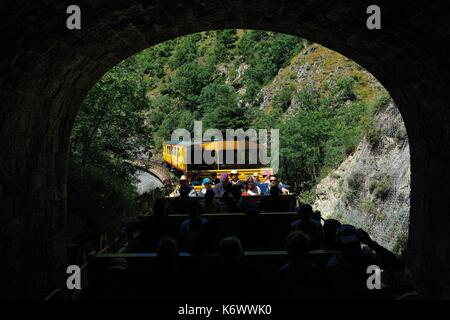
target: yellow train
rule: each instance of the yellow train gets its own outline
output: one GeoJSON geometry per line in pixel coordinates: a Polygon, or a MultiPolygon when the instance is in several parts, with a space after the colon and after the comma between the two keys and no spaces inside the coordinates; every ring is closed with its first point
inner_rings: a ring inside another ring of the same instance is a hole
{"type": "Polygon", "coordinates": [[[248,176],[257,173],[261,176],[263,172],[268,171],[272,174],[272,168],[265,166],[259,162],[259,157],[253,160],[252,156],[257,153],[262,146],[256,143],[247,141],[246,142],[228,141],[216,141],[204,142],[196,144],[190,142],[168,141],[163,144],[163,161],[169,166],[177,171],[178,173],[186,175],[188,178],[192,178],[194,172],[197,171],[202,178],[207,177],[211,177],[211,173],[217,173],[218,178],[223,173],[229,173],[233,170],[237,170],[240,179],[244,179],[248,176]],[[194,150],[201,150],[202,156],[204,151],[208,150],[208,154],[215,159],[215,163],[209,165],[201,156],[201,161],[194,161],[194,150]],[[240,156],[238,150],[244,150],[245,159],[244,164],[237,164],[240,156]]]}

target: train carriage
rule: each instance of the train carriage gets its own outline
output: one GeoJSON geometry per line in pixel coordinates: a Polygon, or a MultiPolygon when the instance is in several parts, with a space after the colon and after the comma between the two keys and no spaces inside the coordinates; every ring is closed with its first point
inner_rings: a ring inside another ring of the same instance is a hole
{"type": "Polygon", "coordinates": [[[222,173],[229,173],[233,170],[237,171],[240,179],[244,179],[248,176],[257,173],[261,176],[263,172],[268,171],[272,173],[272,169],[260,162],[260,151],[263,146],[253,142],[245,141],[213,141],[196,143],[181,141],[168,141],[163,144],[163,161],[180,174],[186,175],[187,177],[192,178],[194,172],[198,171],[201,177],[210,177],[212,173],[217,173],[218,177],[222,173]],[[214,163],[210,164],[203,159],[203,155],[205,151],[214,158],[214,163]],[[194,150],[201,150],[202,155],[201,159],[195,159],[194,150]]]}

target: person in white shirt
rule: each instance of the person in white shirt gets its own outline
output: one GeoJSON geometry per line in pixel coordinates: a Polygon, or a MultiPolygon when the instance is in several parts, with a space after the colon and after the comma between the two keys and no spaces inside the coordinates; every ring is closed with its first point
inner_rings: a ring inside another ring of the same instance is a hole
{"type": "Polygon", "coordinates": [[[246,195],[252,196],[259,195],[261,194],[261,190],[259,186],[256,185],[253,177],[251,176],[249,177],[248,177],[245,183],[245,190],[244,192],[248,194],[246,195]]]}

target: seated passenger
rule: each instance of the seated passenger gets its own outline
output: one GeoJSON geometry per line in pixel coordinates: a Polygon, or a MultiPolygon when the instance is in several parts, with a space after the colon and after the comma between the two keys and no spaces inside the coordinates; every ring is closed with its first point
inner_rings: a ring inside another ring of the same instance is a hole
{"type": "Polygon", "coordinates": [[[199,172],[197,171],[193,171],[193,175],[192,180],[191,182],[192,186],[201,186],[202,184],[202,180],[199,172]]]}
{"type": "Polygon", "coordinates": [[[351,225],[344,224],[337,230],[336,235],[338,245],[340,249],[341,253],[333,256],[328,262],[326,267],[330,277],[335,294],[342,298],[360,298],[371,293],[367,286],[367,280],[368,276],[367,271],[368,266],[373,265],[379,266],[383,271],[382,276],[386,275],[386,272],[395,272],[403,270],[403,265],[395,255],[372,240],[366,232],[351,225]],[[361,243],[365,245],[361,248],[361,243]]]}
{"type": "Polygon", "coordinates": [[[279,271],[281,290],[281,294],[288,298],[303,299],[319,298],[320,296],[319,292],[321,288],[319,268],[314,264],[309,261],[308,253],[310,250],[310,238],[301,231],[294,231],[287,236],[286,243],[286,250],[290,261],[280,268],[279,271]]]}
{"type": "Polygon", "coordinates": [[[221,182],[220,181],[219,177],[217,177],[217,173],[216,172],[212,172],[211,175],[211,180],[213,185],[215,185],[221,182]]]}
{"type": "Polygon", "coordinates": [[[231,187],[231,183],[230,185],[228,175],[227,173],[222,173],[220,177],[220,180],[221,182],[215,185],[214,191],[217,197],[222,197],[226,190],[231,187]]]}
{"type": "Polygon", "coordinates": [[[200,196],[204,196],[206,194],[207,190],[213,190],[212,187],[212,182],[210,178],[204,178],[202,181],[202,185],[203,187],[200,192],[200,196]]]}
{"type": "Polygon", "coordinates": [[[154,266],[151,276],[150,283],[148,284],[146,289],[152,291],[147,293],[158,299],[164,298],[165,299],[172,298],[178,294],[180,296],[184,293],[180,291],[179,285],[181,280],[180,272],[177,261],[179,250],[177,241],[171,237],[164,237],[159,241],[157,255],[157,262],[154,266]]]}
{"type": "Polygon", "coordinates": [[[230,183],[233,185],[238,184],[242,184],[242,182],[243,181],[239,180],[239,174],[236,170],[232,170],[230,173],[230,177],[231,179],[230,183]]]}
{"type": "Polygon", "coordinates": [[[297,210],[299,215],[299,219],[291,223],[290,228],[291,226],[291,231],[301,231],[307,235],[311,238],[311,247],[315,249],[320,248],[322,240],[323,234],[323,229],[321,224],[311,218],[313,212],[312,207],[308,204],[301,204],[297,210]]]}
{"type": "Polygon", "coordinates": [[[141,221],[138,227],[139,234],[132,243],[131,248],[132,252],[148,252],[155,251],[161,238],[168,236],[176,237],[177,233],[177,227],[175,221],[168,216],[165,199],[159,197],[155,202],[153,208],[153,215],[145,217],[145,220],[141,221]]]}
{"type": "Polygon", "coordinates": [[[183,174],[180,178],[180,183],[170,195],[170,197],[180,197],[184,199],[187,198],[191,197],[195,197],[198,195],[193,187],[189,185],[189,181],[187,177],[183,174]]]}
{"type": "Polygon", "coordinates": [[[262,174],[263,180],[262,182],[259,178],[259,175],[256,173],[253,174],[253,178],[258,177],[255,183],[260,189],[261,191],[261,195],[268,195],[269,193],[269,186],[270,182],[268,180],[269,175],[270,177],[270,172],[268,171],[264,171],[262,174]]]}
{"type": "Polygon", "coordinates": [[[199,203],[193,201],[188,204],[188,208],[189,218],[182,223],[180,229],[180,234],[182,238],[183,247],[192,253],[198,253],[204,251],[205,246],[204,239],[204,235],[207,230],[208,224],[208,220],[201,216],[202,208],[199,203]]]}
{"type": "Polygon", "coordinates": [[[270,188],[275,187],[279,188],[281,192],[281,194],[289,194],[289,191],[284,185],[280,184],[278,179],[276,175],[271,175],[269,178],[269,183],[270,183],[269,187],[269,191],[270,193],[270,188]]]}
{"type": "Polygon", "coordinates": [[[314,210],[316,211],[313,211],[311,218],[316,221],[320,223],[321,223],[322,219],[322,216],[320,211],[318,210],[314,210]]]}
{"type": "Polygon", "coordinates": [[[324,249],[333,250],[337,249],[336,234],[337,229],[341,227],[341,223],[337,220],[333,219],[328,219],[324,221],[323,228],[323,239],[322,248],[324,249]]]}
{"type": "Polygon", "coordinates": [[[203,201],[203,205],[205,213],[219,213],[220,211],[220,204],[215,198],[215,193],[213,189],[208,189],[205,194],[204,197],[203,201]]]}
{"type": "Polygon", "coordinates": [[[259,195],[261,194],[261,190],[260,187],[255,184],[254,179],[252,176],[249,176],[246,181],[245,183],[245,187],[244,191],[247,195],[252,196],[259,195]]]}
{"type": "Polygon", "coordinates": [[[237,237],[231,236],[223,239],[219,242],[218,248],[219,258],[217,270],[216,282],[212,283],[215,294],[220,297],[233,298],[239,297],[244,298],[254,297],[258,290],[256,286],[258,281],[256,280],[255,271],[248,268],[244,263],[242,258],[244,253],[242,245],[240,241],[237,237]]]}
{"type": "Polygon", "coordinates": [[[241,211],[242,201],[242,186],[239,184],[235,184],[228,188],[222,196],[222,201],[227,205],[229,212],[239,212],[241,211]]]}

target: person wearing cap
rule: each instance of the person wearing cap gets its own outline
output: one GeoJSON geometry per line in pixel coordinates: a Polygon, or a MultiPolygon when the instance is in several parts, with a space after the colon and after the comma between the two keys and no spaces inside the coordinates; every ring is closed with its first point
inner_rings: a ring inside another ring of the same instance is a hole
{"type": "Polygon", "coordinates": [[[290,227],[291,231],[301,231],[311,238],[311,246],[315,249],[320,248],[322,240],[323,234],[323,228],[320,222],[318,222],[312,218],[313,210],[310,204],[302,204],[294,211],[297,211],[299,218],[291,223],[290,227]]]}
{"type": "Polygon", "coordinates": [[[199,172],[197,171],[193,171],[193,176],[191,181],[191,185],[194,186],[201,186],[202,184],[202,180],[199,172]]]}
{"type": "Polygon", "coordinates": [[[210,178],[204,178],[202,181],[202,185],[203,187],[200,192],[200,196],[205,196],[207,190],[212,190],[212,182],[210,178]]]}
{"type": "Polygon", "coordinates": [[[233,185],[242,183],[239,179],[239,174],[236,170],[232,170],[230,173],[231,183],[233,185]]]}
{"type": "Polygon", "coordinates": [[[247,195],[251,196],[260,195],[261,193],[261,191],[260,187],[256,185],[254,180],[253,176],[249,176],[245,182],[245,187],[244,191],[247,195]]]}
{"type": "Polygon", "coordinates": [[[361,297],[361,294],[368,293],[367,282],[367,268],[372,265],[379,266],[384,273],[402,271],[403,265],[398,258],[394,254],[371,239],[367,232],[361,229],[357,229],[353,226],[348,224],[344,224],[336,230],[336,241],[337,245],[340,250],[340,254],[335,255],[326,263],[326,268],[331,277],[333,287],[340,296],[361,297]]]}
{"type": "Polygon", "coordinates": [[[180,183],[170,195],[170,197],[182,197],[180,198],[196,197],[197,195],[195,189],[191,186],[189,185],[189,181],[187,177],[183,174],[180,178],[180,183]]]}
{"type": "Polygon", "coordinates": [[[222,173],[220,177],[220,181],[219,183],[215,185],[214,191],[216,195],[216,197],[222,197],[222,196],[225,192],[231,185],[229,182],[229,178],[227,173],[222,173]]]}

